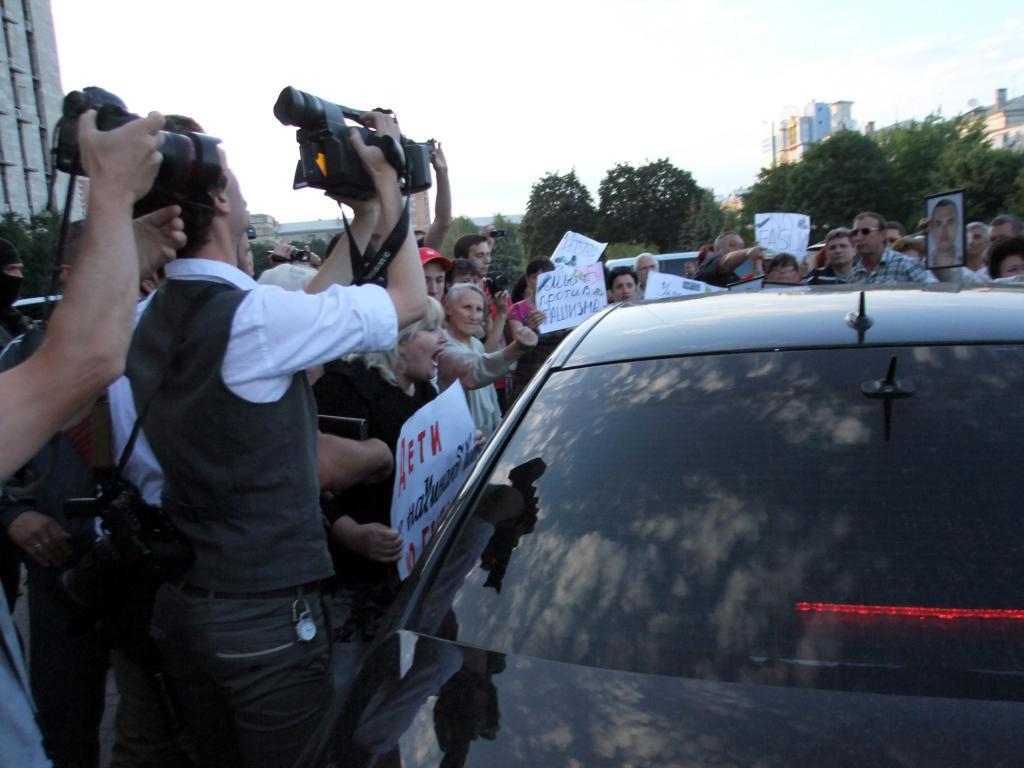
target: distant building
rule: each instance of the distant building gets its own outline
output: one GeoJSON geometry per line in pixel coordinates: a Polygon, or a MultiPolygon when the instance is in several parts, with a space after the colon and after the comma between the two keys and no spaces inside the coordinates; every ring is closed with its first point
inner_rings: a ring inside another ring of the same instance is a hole
{"type": "Polygon", "coordinates": [[[325,220],[321,219],[310,221],[283,223],[278,223],[276,228],[275,235],[278,240],[285,242],[295,241],[309,243],[313,240],[318,239],[328,241],[336,234],[344,231],[344,223],[341,218],[325,220]]]}
{"type": "Polygon", "coordinates": [[[255,231],[257,239],[269,240],[276,238],[277,234],[278,222],[274,217],[266,214],[250,214],[250,224],[255,231]]]}
{"type": "MultiPolygon", "coordinates": [[[[0,212],[12,212],[28,217],[45,209],[47,204],[47,187],[54,171],[50,155],[54,126],[60,116],[63,96],[52,16],[48,0],[22,0],[18,2],[0,1],[0,15],[3,25],[3,37],[0,41],[0,171],[0,212]]],[[[66,189],[67,177],[62,174],[56,190],[58,205],[63,205],[62,189],[66,189]]],[[[80,215],[80,199],[75,199],[75,214],[80,215]]]]}
{"type": "Polygon", "coordinates": [[[1024,150],[1024,96],[1019,96],[1011,100],[1007,100],[1007,89],[1001,88],[995,91],[995,100],[992,106],[982,110],[984,119],[986,137],[994,148],[1024,150]]]}
{"type": "Polygon", "coordinates": [[[801,159],[809,146],[825,139],[838,131],[856,129],[856,123],[852,117],[852,101],[837,101],[829,104],[811,101],[805,108],[802,115],[789,115],[772,124],[768,138],[762,144],[762,167],[771,167],[777,164],[794,163],[801,159]]]}

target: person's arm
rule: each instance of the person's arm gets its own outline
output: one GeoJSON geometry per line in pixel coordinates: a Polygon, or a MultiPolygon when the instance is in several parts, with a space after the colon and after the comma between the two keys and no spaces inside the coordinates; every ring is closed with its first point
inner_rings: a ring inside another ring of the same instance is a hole
{"type": "Polygon", "coordinates": [[[448,231],[453,221],[451,191],[447,161],[439,141],[431,155],[431,162],[435,170],[436,182],[435,215],[430,227],[424,239],[424,247],[433,248],[440,251],[448,231]]]}
{"type": "Polygon", "coordinates": [[[82,163],[90,179],[87,220],[78,258],[62,300],[54,313],[41,348],[27,361],[0,376],[0,402],[5,412],[0,424],[0,444],[5,445],[0,462],[0,479],[7,477],[31,457],[49,437],[123,371],[131,334],[139,283],[140,266],[133,233],[132,205],[150,189],[162,159],[158,150],[164,118],[156,112],[111,131],[97,131],[94,112],[89,111],[79,120],[79,138],[82,163]]]}
{"type": "MultiPolygon", "coordinates": [[[[319,293],[334,284],[346,285],[351,284],[353,278],[350,259],[349,234],[344,234],[338,240],[333,250],[325,255],[325,259],[316,276],[307,285],[305,289],[307,293],[319,293]]],[[[360,253],[364,253],[378,222],[381,207],[375,197],[368,200],[346,200],[342,201],[353,210],[353,220],[349,228],[360,253]]]]}
{"type": "Polygon", "coordinates": [[[537,344],[537,335],[528,328],[523,327],[515,335],[515,340],[505,347],[494,352],[481,354],[467,349],[463,346],[449,339],[439,359],[439,384],[442,391],[455,379],[459,379],[466,390],[484,387],[496,381],[507,373],[513,363],[524,355],[537,344]]]}
{"type": "MultiPolygon", "coordinates": [[[[403,242],[387,269],[387,291],[394,305],[398,321],[398,329],[422,318],[426,311],[427,299],[424,275],[410,222],[405,231],[403,242]]],[[[362,163],[374,182],[381,211],[381,229],[386,239],[401,217],[404,207],[404,201],[397,183],[397,171],[387,162],[380,148],[366,145],[356,129],[350,131],[351,142],[362,163]]],[[[396,141],[400,141],[400,132],[391,115],[371,111],[364,116],[364,124],[379,134],[392,136],[396,141]]]]}
{"type": "Polygon", "coordinates": [[[759,266],[765,250],[759,245],[755,245],[750,248],[743,249],[731,252],[720,258],[717,264],[717,272],[720,274],[727,274],[734,271],[748,259],[754,262],[755,271],[761,271],[759,266]]]}
{"type": "Polygon", "coordinates": [[[394,460],[392,454],[386,443],[378,439],[355,440],[318,432],[317,442],[318,474],[321,491],[340,492],[360,483],[383,480],[393,470],[394,460]]]}
{"type": "MultiPolygon", "coordinates": [[[[505,326],[508,315],[509,304],[507,292],[499,292],[491,297],[491,301],[496,310],[495,317],[490,321],[484,341],[484,347],[487,352],[493,352],[501,348],[504,341],[505,326]]],[[[488,318],[491,313],[487,312],[488,318]]]]}

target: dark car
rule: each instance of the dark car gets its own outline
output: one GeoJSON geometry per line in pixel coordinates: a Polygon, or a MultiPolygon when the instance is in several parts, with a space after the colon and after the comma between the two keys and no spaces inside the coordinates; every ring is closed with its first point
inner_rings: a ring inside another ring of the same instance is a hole
{"type": "Polygon", "coordinates": [[[455,500],[450,516],[405,586],[381,636],[303,764],[312,765],[330,755],[337,765],[470,766],[1011,766],[1024,762],[1024,516],[1020,502],[1024,428],[1024,292],[1011,288],[936,288],[721,295],[609,308],[569,336],[517,403],[455,500]]]}

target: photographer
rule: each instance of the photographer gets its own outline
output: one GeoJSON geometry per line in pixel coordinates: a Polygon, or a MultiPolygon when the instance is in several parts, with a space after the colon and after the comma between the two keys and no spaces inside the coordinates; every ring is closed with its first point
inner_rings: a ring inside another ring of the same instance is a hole
{"type": "MultiPolygon", "coordinates": [[[[162,507],[194,549],[194,560],[179,582],[163,584],[154,604],[152,629],[195,740],[202,766],[275,766],[291,764],[325,712],[331,698],[330,647],[320,585],[332,572],[318,502],[315,410],[304,370],[344,354],[392,347],[399,328],[421,317],[425,303],[424,279],[409,226],[395,233],[401,244],[387,270],[388,286],[341,287],[351,268],[342,258],[329,259],[303,293],[257,284],[237,268],[237,243],[249,223],[239,184],[218,147],[224,176],[209,189],[181,201],[189,243],[167,270],[168,282],[151,298],[138,324],[127,368],[134,401],[112,404],[122,430],[148,404],[143,430],[156,461],[137,444],[133,462],[152,462],[162,478],[162,507]]],[[[377,146],[367,146],[353,128],[349,140],[379,194],[369,204],[389,232],[400,220],[403,207],[396,171],[377,146]]],[[[362,123],[377,135],[400,136],[390,115],[367,113],[362,123]]],[[[359,214],[351,229],[360,251],[377,223],[361,222],[359,214]]]]}
{"type": "MultiPolygon", "coordinates": [[[[82,163],[91,178],[88,205],[89,213],[77,266],[39,349],[23,363],[0,375],[0,400],[5,416],[0,422],[0,439],[5,447],[0,464],[0,479],[6,479],[123,370],[141,268],[132,225],[132,204],[148,191],[160,166],[163,117],[156,113],[109,132],[97,132],[95,112],[86,112],[78,122],[82,163]]],[[[29,767],[49,765],[41,747],[39,730],[34,721],[26,671],[6,606],[0,606],[0,713],[0,764],[29,767]]],[[[176,248],[184,240],[172,216],[169,238],[176,248]]],[[[173,249],[159,251],[161,259],[173,255],[173,249]]],[[[144,271],[159,265],[144,263],[144,271]]]]}

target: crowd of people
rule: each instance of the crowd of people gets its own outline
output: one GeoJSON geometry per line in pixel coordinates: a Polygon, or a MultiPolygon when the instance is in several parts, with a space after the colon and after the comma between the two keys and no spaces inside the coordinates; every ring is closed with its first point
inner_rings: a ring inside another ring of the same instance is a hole
{"type": "MultiPolygon", "coordinates": [[[[405,420],[458,381],[482,445],[567,331],[546,333],[537,295],[539,277],[556,266],[539,253],[511,286],[490,273],[495,234],[489,227],[456,240],[450,260],[439,251],[451,222],[451,191],[440,145],[431,159],[437,179],[438,213],[428,232],[412,232],[396,168],[380,149],[351,132],[349,139],[376,192],[365,199],[338,197],[354,214],[346,233],[332,241],[326,258],[282,244],[273,250],[271,267],[254,280],[245,197],[222,148],[219,175],[211,185],[168,197],[168,206],[133,220],[133,204],[150,190],[160,164],[161,130],[201,131],[195,120],[154,114],[109,132],[97,132],[91,111],[80,120],[81,161],[90,178],[88,216],[69,241],[63,299],[44,330],[12,311],[22,267],[13,246],[0,241],[0,344],[4,496],[0,505],[5,599],[10,606],[19,598],[22,564],[27,569],[30,664],[26,670],[7,608],[1,607],[4,650],[0,666],[0,764],[97,766],[107,670],[113,668],[120,694],[112,766],[279,766],[292,764],[341,695],[400,586],[401,539],[389,521],[396,446],[405,420]],[[368,256],[388,252],[384,284],[353,284],[353,253],[368,256]],[[151,518],[163,536],[137,558],[118,529],[151,518]],[[85,512],[69,499],[97,497],[85,512]]],[[[1006,280],[1024,274],[1024,226],[1012,214],[968,226],[965,266],[930,270],[923,243],[877,213],[863,212],[845,229],[832,230],[816,254],[771,254],[727,231],[705,247],[693,278],[723,288],[741,281],[740,271],[763,274],[767,283],[808,284],[1006,280]]],[[[644,253],[633,264],[606,272],[608,302],[642,301],[658,258],[644,253]]],[[[400,137],[392,115],[371,111],[362,124],[378,136],[400,137]]]]}

